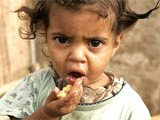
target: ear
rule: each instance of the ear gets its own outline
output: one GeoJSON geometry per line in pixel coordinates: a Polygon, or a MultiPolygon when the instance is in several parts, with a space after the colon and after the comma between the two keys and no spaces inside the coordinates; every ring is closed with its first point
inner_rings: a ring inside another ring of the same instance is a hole
{"type": "Polygon", "coordinates": [[[121,34],[115,37],[113,48],[114,46],[113,50],[112,55],[113,57],[119,48],[120,44],[122,41],[124,37],[124,34],[121,34]]]}

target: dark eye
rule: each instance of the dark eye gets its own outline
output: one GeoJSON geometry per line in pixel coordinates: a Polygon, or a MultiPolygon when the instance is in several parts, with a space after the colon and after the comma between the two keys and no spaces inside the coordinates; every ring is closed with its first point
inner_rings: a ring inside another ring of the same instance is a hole
{"type": "Polygon", "coordinates": [[[103,43],[99,40],[91,40],[89,44],[90,46],[94,47],[98,47],[103,43]]]}
{"type": "Polygon", "coordinates": [[[54,39],[59,43],[61,44],[68,43],[68,38],[66,37],[55,37],[54,39]]]}

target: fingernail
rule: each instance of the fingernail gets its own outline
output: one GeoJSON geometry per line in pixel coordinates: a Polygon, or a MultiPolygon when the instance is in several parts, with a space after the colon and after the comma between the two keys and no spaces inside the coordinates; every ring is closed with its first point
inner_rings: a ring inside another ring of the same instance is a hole
{"type": "Polygon", "coordinates": [[[82,80],[80,79],[78,80],[77,81],[77,85],[81,85],[82,84],[82,80]]]}
{"type": "Polygon", "coordinates": [[[56,93],[60,91],[59,90],[56,86],[54,89],[54,93],[55,91],[56,93]]]}

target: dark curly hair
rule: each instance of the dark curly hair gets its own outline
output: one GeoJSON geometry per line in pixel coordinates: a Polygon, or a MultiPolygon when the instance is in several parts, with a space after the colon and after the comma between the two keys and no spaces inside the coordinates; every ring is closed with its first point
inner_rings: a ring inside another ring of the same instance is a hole
{"type": "Polygon", "coordinates": [[[22,17],[20,13],[24,13],[30,18],[24,20],[29,20],[29,30],[25,31],[24,29],[20,28],[20,36],[24,39],[34,39],[38,33],[45,35],[47,30],[49,26],[49,15],[51,6],[53,2],[59,5],[63,6],[67,9],[73,9],[78,10],[82,8],[84,6],[91,5],[96,6],[93,8],[89,10],[96,13],[100,16],[105,19],[108,15],[108,8],[111,8],[113,12],[114,12],[116,17],[115,20],[113,27],[114,34],[117,35],[118,35],[123,32],[127,32],[133,27],[136,22],[140,19],[148,18],[151,13],[158,8],[159,0],[156,5],[153,9],[152,9],[143,14],[138,14],[131,10],[128,5],[128,0],[38,0],[37,4],[36,4],[34,9],[32,9],[26,6],[24,6],[15,11],[18,12],[19,18],[23,18],[22,17]],[[44,32],[39,32],[42,31],[44,32]]]}

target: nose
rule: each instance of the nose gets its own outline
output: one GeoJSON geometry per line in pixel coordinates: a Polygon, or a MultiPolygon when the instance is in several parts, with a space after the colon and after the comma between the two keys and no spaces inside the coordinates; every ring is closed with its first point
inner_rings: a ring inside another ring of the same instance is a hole
{"type": "Polygon", "coordinates": [[[68,56],[68,60],[71,62],[78,63],[85,63],[86,61],[86,52],[85,47],[81,46],[73,46],[70,50],[70,52],[68,56]]]}

